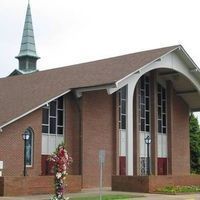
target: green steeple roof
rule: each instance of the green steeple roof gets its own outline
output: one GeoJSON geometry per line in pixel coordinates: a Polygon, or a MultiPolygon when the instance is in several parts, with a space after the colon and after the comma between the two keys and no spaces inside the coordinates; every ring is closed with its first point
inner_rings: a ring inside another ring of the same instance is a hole
{"type": "Polygon", "coordinates": [[[34,34],[33,29],[32,20],[30,4],[28,1],[28,5],[27,8],[25,21],[23,33],[21,45],[20,51],[19,55],[15,58],[25,57],[23,56],[28,56],[36,58],[40,58],[37,55],[35,45],[34,34]]]}
{"type": "Polygon", "coordinates": [[[34,34],[33,29],[31,12],[30,3],[28,2],[24,27],[23,34],[22,38],[20,51],[17,57],[16,55],[16,59],[17,58],[19,62],[18,69],[16,69],[9,75],[11,76],[30,73],[37,72],[37,61],[40,57],[37,56],[35,45],[34,34]]]}

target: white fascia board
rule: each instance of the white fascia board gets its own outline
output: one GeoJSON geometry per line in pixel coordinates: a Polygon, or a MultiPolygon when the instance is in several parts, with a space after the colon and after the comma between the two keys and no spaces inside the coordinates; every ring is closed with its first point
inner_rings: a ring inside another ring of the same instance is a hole
{"type": "Polygon", "coordinates": [[[25,113],[24,113],[21,115],[7,122],[1,126],[0,125],[0,130],[3,130],[3,128],[12,123],[16,121],[25,116],[26,116],[31,113],[47,104],[56,99],[70,92],[72,90],[68,90],[59,95],[54,97],[47,101],[28,111],[25,113]]]}
{"type": "MultiPolygon", "coordinates": [[[[198,76],[192,73],[194,72],[189,71],[191,74],[188,73],[188,67],[183,64],[183,62],[181,66],[174,66],[173,61],[171,62],[173,63],[168,63],[162,60],[165,57],[171,53],[178,49],[182,51],[186,57],[191,63],[194,67],[194,69],[197,69],[197,72],[200,72],[200,70],[199,68],[194,62],[181,45],[180,45],[160,57],[159,57],[147,64],[143,66],[139,69],[129,74],[123,78],[116,82],[116,88],[113,88],[109,89],[108,93],[111,94],[115,92],[127,84],[132,78],[136,79],[149,71],[154,70],[152,69],[165,68],[173,69],[176,71],[183,74],[184,75],[190,80],[191,80],[196,87],[199,92],[200,92],[200,80],[195,77],[196,76],[198,76]],[[155,62],[159,59],[161,59],[161,61],[157,62],[155,62]]],[[[198,73],[199,75],[200,77],[200,73],[198,73]]]]}
{"type": "Polygon", "coordinates": [[[114,82],[113,84],[103,85],[101,86],[87,87],[76,89],[75,90],[75,94],[77,98],[80,98],[81,97],[83,92],[93,91],[102,90],[107,90],[107,91],[111,88],[116,88],[116,84],[114,82]]]}
{"type": "Polygon", "coordinates": [[[132,82],[137,83],[137,81],[140,77],[141,76],[141,72],[137,72],[133,74],[132,74],[125,79],[124,79],[116,84],[116,87],[112,88],[110,88],[107,90],[108,94],[112,94],[118,90],[126,85],[130,84],[132,82]]]}
{"type": "Polygon", "coordinates": [[[193,65],[197,70],[198,71],[200,71],[200,69],[190,56],[182,46],[180,46],[180,50],[184,51],[183,52],[193,65]]]}
{"type": "Polygon", "coordinates": [[[118,81],[117,82],[116,84],[118,84],[118,82],[120,82],[132,75],[135,74],[136,74],[145,68],[147,68],[145,67],[153,63],[159,59],[161,59],[165,56],[169,54],[179,48],[180,47],[178,47],[174,48],[174,49],[170,51],[165,54],[164,54],[161,56],[157,58],[143,66],[139,69],[129,74],[125,77],[118,81]]]}
{"type": "MultiPolygon", "coordinates": [[[[198,76],[194,73],[192,72],[191,71],[187,64],[180,59],[178,59],[178,55],[174,54],[172,55],[173,57],[173,64],[172,69],[173,69],[188,78],[195,87],[195,88],[200,94],[200,77],[196,77],[198,76]]],[[[198,66],[194,65],[192,66],[196,67],[198,66]]],[[[187,57],[188,59],[190,58],[188,57],[187,57]]]]}
{"type": "Polygon", "coordinates": [[[135,78],[139,76],[137,75],[141,76],[140,73],[141,75],[141,71],[142,71],[148,66],[154,63],[159,59],[161,59],[172,52],[180,48],[181,48],[181,46],[177,46],[177,47],[173,49],[165,54],[161,55],[163,56],[158,57],[152,61],[143,66],[139,69],[136,70],[116,82],[116,88],[113,88],[109,89],[108,93],[111,94],[115,92],[127,84],[128,81],[125,81],[129,78],[133,78],[131,77],[135,76],[135,78]]]}

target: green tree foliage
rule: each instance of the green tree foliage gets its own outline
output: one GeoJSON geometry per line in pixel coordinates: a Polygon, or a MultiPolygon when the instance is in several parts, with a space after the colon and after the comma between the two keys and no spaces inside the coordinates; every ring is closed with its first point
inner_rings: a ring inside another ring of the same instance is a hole
{"type": "Polygon", "coordinates": [[[199,126],[197,117],[194,116],[193,113],[190,116],[190,127],[189,125],[190,131],[190,158],[191,168],[191,172],[194,173],[200,174],[200,128],[199,126]]]}

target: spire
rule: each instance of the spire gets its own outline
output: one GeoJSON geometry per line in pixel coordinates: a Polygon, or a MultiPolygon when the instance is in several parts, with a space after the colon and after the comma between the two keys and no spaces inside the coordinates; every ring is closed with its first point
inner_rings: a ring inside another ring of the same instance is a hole
{"type": "Polygon", "coordinates": [[[25,73],[36,71],[36,63],[39,58],[37,55],[36,50],[35,44],[33,27],[32,22],[31,10],[30,6],[30,2],[28,0],[28,3],[25,20],[23,34],[22,38],[20,51],[18,56],[16,57],[19,61],[19,70],[25,73]]]}

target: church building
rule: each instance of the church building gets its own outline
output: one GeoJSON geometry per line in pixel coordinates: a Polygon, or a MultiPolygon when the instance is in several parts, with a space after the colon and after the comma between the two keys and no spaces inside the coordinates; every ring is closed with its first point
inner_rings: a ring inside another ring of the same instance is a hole
{"type": "Polygon", "coordinates": [[[19,59],[19,67],[12,72],[8,77],[0,78],[0,160],[3,166],[1,171],[0,184],[3,176],[5,181],[7,177],[23,177],[24,145],[22,135],[25,131],[29,136],[26,142],[26,157],[27,180],[36,177],[45,178],[51,176],[52,172],[51,166],[47,160],[48,156],[52,153],[61,142],[65,142],[67,149],[73,160],[70,172],[71,176],[78,176],[80,181],[80,188],[96,188],[99,184],[99,151],[104,149],[105,155],[103,185],[114,190],[143,191],[152,191],[156,188],[147,190],[146,181],[154,180],[154,187],[169,184],[200,184],[200,178],[196,176],[190,176],[189,118],[190,112],[200,111],[200,70],[181,45],[167,47],[151,50],[80,64],[42,71],[38,71],[36,65],[39,58],[36,52],[30,5],[28,4],[20,51],[19,55],[15,58],[19,59]]]}

